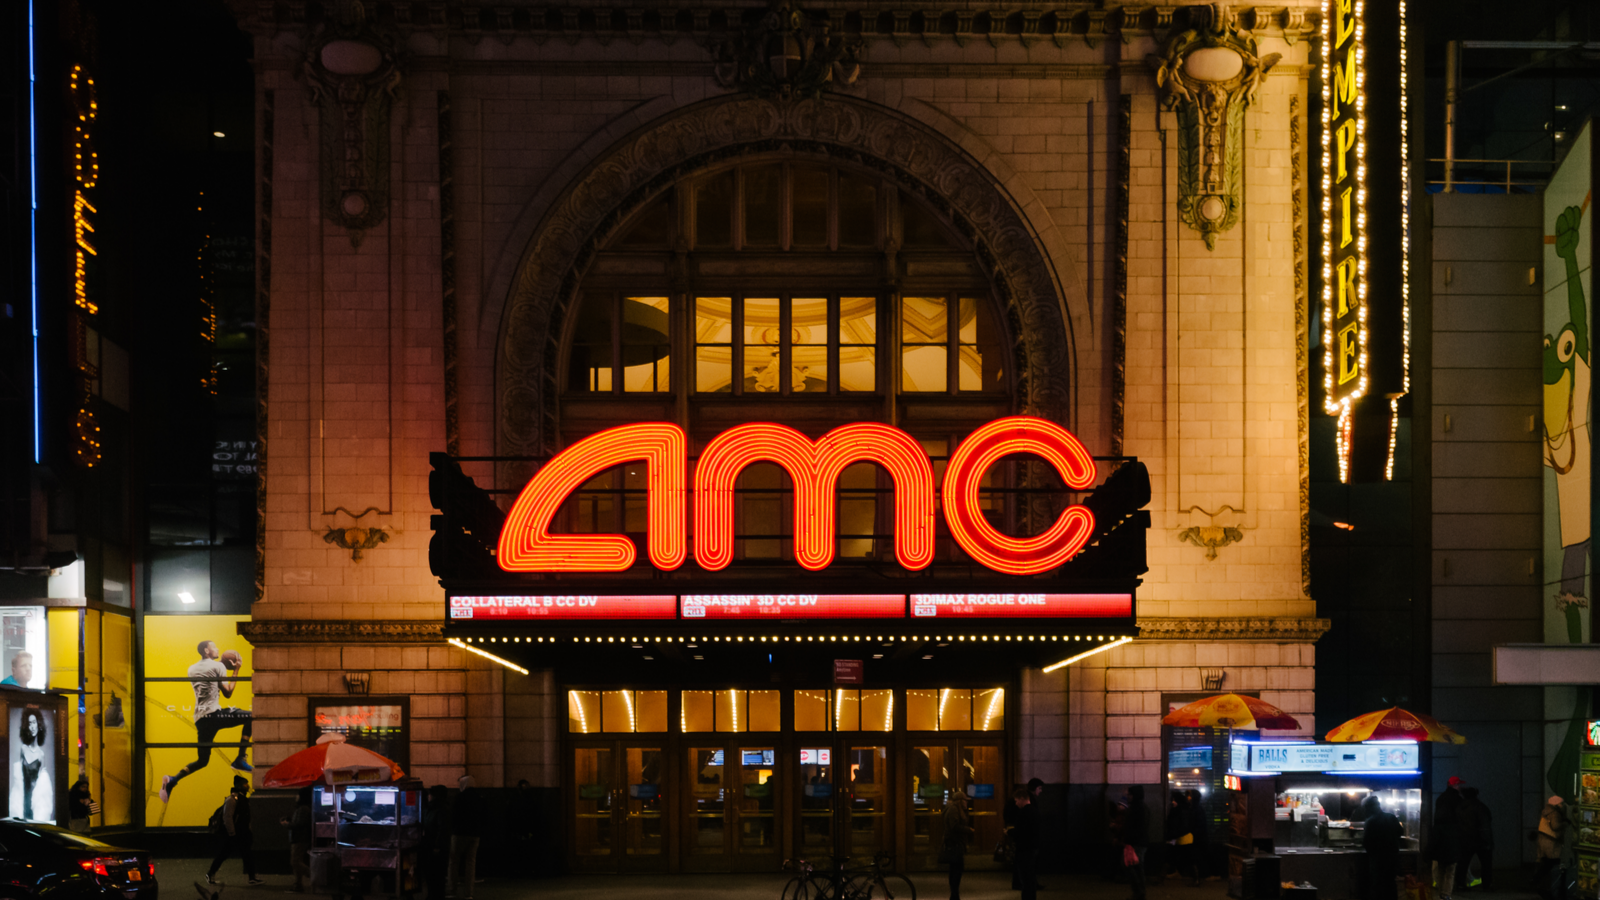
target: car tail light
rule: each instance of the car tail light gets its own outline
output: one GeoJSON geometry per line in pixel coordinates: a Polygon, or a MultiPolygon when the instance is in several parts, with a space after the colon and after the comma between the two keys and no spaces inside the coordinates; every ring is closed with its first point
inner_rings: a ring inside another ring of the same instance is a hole
{"type": "Polygon", "coordinates": [[[79,865],[85,872],[89,872],[102,877],[111,877],[110,867],[122,865],[122,860],[115,858],[86,858],[79,861],[79,865]]]}
{"type": "Polygon", "coordinates": [[[147,863],[147,867],[148,877],[153,881],[155,878],[155,869],[153,861],[147,863]]]}

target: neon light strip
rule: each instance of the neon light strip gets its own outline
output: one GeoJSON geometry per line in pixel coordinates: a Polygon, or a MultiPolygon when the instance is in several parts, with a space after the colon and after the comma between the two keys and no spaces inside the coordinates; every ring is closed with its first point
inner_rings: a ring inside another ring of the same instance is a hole
{"type": "Polygon", "coordinates": [[[446,643],[460,648],[497,663],[505,667],[525,675],[529,674],[529,670],[498,656],[487,652],[476,647],[470,646],[455,638],[448,638],[446,643]]]}
{"type": "Polygon", "coordinates": [[[1041,669],[1045,673],[1049,673],[1091,656],[1110,650],[1117,646],[1131,642],[1134,638],[1124,637],[1110,643],[1084,652],[1050,665],[1041,669]]]}
{"type": "Polygon", "coordinates": [[[39,354],[39,307],[37,214],[38,202],[35,45],[34,3],[29,0],[28,10],[29,54],[29,152],[30,174],[30,249],[32,357],[33,373],[33,416],[34,460],[36,464],[42,462],[42,423],[39,354]]]}

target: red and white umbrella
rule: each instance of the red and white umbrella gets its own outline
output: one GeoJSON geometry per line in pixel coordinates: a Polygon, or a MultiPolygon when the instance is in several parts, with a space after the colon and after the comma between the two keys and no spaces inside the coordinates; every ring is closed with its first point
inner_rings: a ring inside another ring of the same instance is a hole
{"type": "Polygon", "coordinates": [[[344,734],[331,733],[320,736],[315,745],[292,755],[269,770],[264,777],[263,788],[299,788],[321,783],[329,785],[394,782],[406,777],[403,771],[394,761],[372,751],[347,743],[344,734]]]}

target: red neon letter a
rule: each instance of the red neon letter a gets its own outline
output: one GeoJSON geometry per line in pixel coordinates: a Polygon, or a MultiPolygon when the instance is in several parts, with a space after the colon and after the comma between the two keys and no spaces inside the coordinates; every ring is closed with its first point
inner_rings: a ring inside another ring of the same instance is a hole
{"type": "Polygon", "coordinates": [[[814,443],[794,428],[770,423],[750,423],[724,431],[704,449],[695,470],[694,553],[699,566],[716,572],[731,563],[734,550],[734,488],[739,473],[752,462],[769,461],[784,467],[794,481],[794,549],[796,560],[806,570],[817,571],[831,564],[836,554],[836,483],[843,470],[855,462],[875,462],[889,471],[895,487],[895,542],[897,559],[906,569],[919,570],[931,563],[934,551],[933,506],[933,474],[929,459],[920,444],[900,429],[877,423],[855,423],[830,430],[814,443]]]}
{"type": "Polygon", "coordinates": [[[506,517],[498,547],[498,563],[504,571],[619,571],[629,569],[637,557],[632,541],[621,535],[549,535],[550,521],[567,497],[588,479],[613,466],[641,459],[647,462],[647,554],[652,565],[665,571],[679,567],[686,557],[686,523],[687,441],[684,431],[673,423],[642,423],[617,427],[592,435],[567,448],[543,466],[522,491],[506,517]]]}
{"type": "Polygon", "coordinates": [[[985,519],[978,496],[984,473],[1001,458],[1013,454],[1035,454],[1053,465],[1069,488],[1081,491],[1095,483],[1096,467],[1088,451],[1072,433],[1054,423],[1034,417],[1014,416],[989,422],[962,441],[949,460],[942,488],[943,509],[948,526],[957,543],[980,564],[998,572],[1017,575],[1037,574],[1058,567],[1076,555],[1087,542],[1094,529],[1094,515],[1083,505],[1069,506],[1048,530],[1031,538],[1013,538],[1002,533],[985,519]]]}

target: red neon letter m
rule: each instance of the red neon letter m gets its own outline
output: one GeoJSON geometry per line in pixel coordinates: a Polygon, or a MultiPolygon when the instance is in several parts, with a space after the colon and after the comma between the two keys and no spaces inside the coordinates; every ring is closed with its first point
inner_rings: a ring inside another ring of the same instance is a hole
{"type": "Polygon", "coordinates": [[[537,472],[518,497],[505,519],[498,547],[498,562],[502,570],[516,572],[565,571],[623,571],[632,566],[637,556],[633,542],[623,535],[551,535],[548,528],[556,512],[574,490],[603,470],[642,458],[647,464],[647,554],[652,565],[665,571],[677,568],[686,558],[685,514],[687,470],[687,439],[681,427],[670,423],[643,423],[616,427],[585,438],[558,454],[537,472]]]}
{"type": "Polygon", "coordinates": [[[895,542],[897,559],[906,569],[919,570],[931,563],[934,554],[933,475],[929,459],[922,447],[904,431],[878,423],[854,423],[831,430],[814,443],[794,428],[770,423],[752,423],[730,429],[713,440],[702,453],[695,469],[694,554],[698,564],[709,571],[721,570],[731,563],[734,552],[734,489],[739,473],[752,462],[773,462],[784,468],[794,481],[794,547],[796,560],[805,570],[822,570],[832,563],[836,550],[836,486],[839,475],[851,464],[865,461],[879,464],[889,471],[895,487],[895,542]]]}

